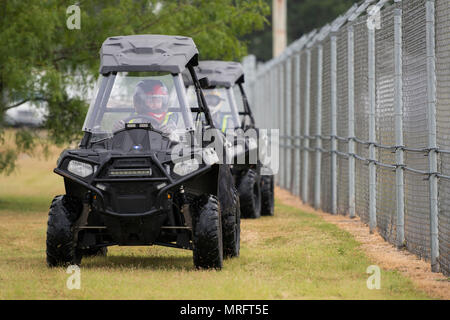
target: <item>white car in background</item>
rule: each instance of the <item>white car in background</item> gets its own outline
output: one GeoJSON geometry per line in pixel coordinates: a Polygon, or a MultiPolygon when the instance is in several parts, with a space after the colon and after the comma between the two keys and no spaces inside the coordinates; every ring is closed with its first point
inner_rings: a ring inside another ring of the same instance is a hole
{"type": "Polygon", "coordinates": [[[38,127],[42,126],[45,120],[47,113],[47,109],[44,103],[38,103],[38,105],[31,103],[25,103],[15,108],[10,109],[6,112],[5,116],[5,120],[8,125],[15,126],[21,126],[38,127]]]}
{"type": "MultiPolygon", "coordinates": [[[[27,102],[17,107],[8,110],[5,115],[5,120],[8,125],[13,126],[19,126],[40,127],[43,125],[48,114],[47,102],[43,101],[37,102],[27,102]]],[[[88,106],[95,92],[95,81],[92,81],[92,85],[86,87],[80,84],[85,84],[85,82],[82,75],[75,75],[73,78],[73,84],[67,88],[67,93],[69,97],[82,97],[86,102],[88,106]]]]}

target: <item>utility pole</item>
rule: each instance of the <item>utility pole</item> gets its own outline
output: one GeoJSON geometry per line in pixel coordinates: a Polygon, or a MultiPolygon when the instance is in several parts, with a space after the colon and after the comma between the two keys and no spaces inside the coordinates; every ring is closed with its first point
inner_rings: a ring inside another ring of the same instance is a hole
{"type": "Polygon", "coordinates": [[[272,19],[273,41],[273,57],[276,57],[281,54],[286,47],[287,41],[287,23],[286,25],[287,17],[287,0],[272,0],[272,19]]]}

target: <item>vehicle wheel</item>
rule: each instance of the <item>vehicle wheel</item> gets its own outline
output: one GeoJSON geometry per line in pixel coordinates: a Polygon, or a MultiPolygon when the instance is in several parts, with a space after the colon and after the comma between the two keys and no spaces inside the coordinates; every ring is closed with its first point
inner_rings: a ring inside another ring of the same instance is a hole
{"type": "MultiPolygon", "coordinates": [[[[240,206],[239,197],[236,189],[233,187],[233,197],[232,208],[226,212],[227,214],[222,213],[223,239],[223,254],[224,258],[230,258],[239,256],[240,248],[240,206]]],[[[225,210],[221,211],[225,213],[225,210]]]]}
{"type": "Polygon", "coordinates": [[[200,197],[195,205],[196,209],[194,214],[193,225],[193,255],[194,265],[198,268],[210,268],[221,269],[223,264],[223,250],[222,227],[219,202],[215,196],[210,195],[200,197]]]}
{"type": "Polygon", "coordinates": [[[241,212],[242,217],[255,219],[260,217],[261,213],[261,191],[260,186],[257,180],[257,176],[256,172],[250,169],[247,172],[240,182],[238,190],[239,191],[241,212]]]}
{"type": "Polygon", "coordinates": [[[65,195],[55,197],[51,205],[49,212],[47,232],[46,249],[47,262],[48,266],[53,267],[57,266],[78,265],[81,263],[81,254],[77,249],[74,240],[74,230],[73,225],[82,210],[82,203],[73,198],[65,195]]]}
{"type": "Polygon", "coordinates": [[[85,257],[99,256],[106,257],[107,256],[108,248],[106,247],[99,247],[101,248],[97,248],[81,249],[80,252],[83,257],[85,257]]]}
{"type": "Polygon", "coordinates": [[[274,214],[274,181],[273,176],[262,176],[261,179],[261,204],[262,202],[261,211],[261,215],[266,216],[273,216],[274,214]]]}

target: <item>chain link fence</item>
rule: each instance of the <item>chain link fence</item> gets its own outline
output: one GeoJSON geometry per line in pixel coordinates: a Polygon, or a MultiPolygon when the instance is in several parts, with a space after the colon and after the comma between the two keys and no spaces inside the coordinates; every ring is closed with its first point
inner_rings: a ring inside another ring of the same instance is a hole
{"type": "Polygon", "coordinates": [[[433,271],[450,275],[450,1],[446,0],[366,0],[352,7],[335,21],[296,40],[278,57],[252,69],[247,66],[247,85],[259,127],[280,129],[280,170],[275,181],[282,187],[301,197],[303,201],[327,212],[359,217],[386,240],[400,248],[405,248],[430,262],[433,271]]]}

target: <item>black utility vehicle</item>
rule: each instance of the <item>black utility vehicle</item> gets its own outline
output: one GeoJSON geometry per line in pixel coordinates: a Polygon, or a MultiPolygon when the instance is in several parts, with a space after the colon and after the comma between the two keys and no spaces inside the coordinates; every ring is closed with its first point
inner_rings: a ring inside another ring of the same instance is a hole
{"type": "Polygon", "coordinates": [[[159,245],[193,250],[194,265],[199,268],[221,268],[225,257],[238,256],[240,247],[240,205],[230,166],[220,163],[216,151],[195,139],[196,131],[204,131],[214,126],[201,89],[207,79],[198,80],[194,67],[198,64],[198,52],[192,39],[187,37],[155,35],[113,36],[104,41],[100,52],[101,62],[97,93],[90,106],[83,128],[84,136],[78,149],[64,151],[59,158],[54,172],[64,177],[66,194],[55,197],[50,208],[47,233],[47,262],[49,266],[79,264],[83,255],[106,254],[107,246],[159,245]],[[186,69],[189,73],[194,85],[195,96],[198,101],[194,107],[189,105],[181,74],[186,69]],[[193,114],[200,115],[204,120],[200,126],[194,127],[193,114]]]}
{"type": "MultiPolygon", "coordinates": [[[[262,174],[263,168],[260,157],[266,154],[266,143],[257,143],[258,141],[266,142],[267,136],[262,137],[259,130],[255,125],[254,118],[247,99],[243,85],[244,81],[244,72],[241,64],[236,62],[220,61],[201,61],[195,69],[199,78],[207,77],[209,88],[203,90],[214,124],[225,134],[234,147],[232,170],[240,197],[241,215],[246,218],[258,218],[262,215],[274,215],[274,184],[273,175],[262,174]]],[[[189,76],[185,71],[184,76],[186,85],[189,86],[188,90],[189,96],[194,97],[194,84],[189,80],[189,76]]],[[[270,172],[269,168],[265,168],[264,173],[270,172]]]]}

